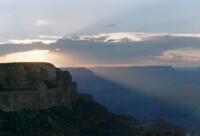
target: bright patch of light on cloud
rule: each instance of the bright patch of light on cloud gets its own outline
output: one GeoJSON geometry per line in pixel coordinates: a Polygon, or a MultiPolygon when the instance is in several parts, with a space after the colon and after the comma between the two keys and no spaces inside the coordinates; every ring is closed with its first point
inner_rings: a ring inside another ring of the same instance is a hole
{"type": "Polygon", "coordinates": [[[178,48],[180,49],[170,50],[166,51],[161,54],[161,56],[157,57],[161,60],[164,61],[184,61],[188,62],[186,61],[193,62],[199,62],[200,60],[200,49],[188,48],[178,48]]]}
{"type": "Polygon", "coordinates": [[[37,36],[39,37],[34,38],[18,39],[12,39],[0,41],[0,45],[5,44],[28,44],[39,43],[48,44],[55,43],[58,39],[62,39],[62,36],[54,36],[42,35],[37,36]]]}
{"type": "Polygon", "coordinates": [[[178,37],[192,38],[200,38],[200,34],[171,34],[171,36],[178,37]]]}
{"type": "Polygon", "coordinates": [[[12,39],[14,40],[8,40],[8,43],[15,44],[29,44],[36,43],[40,42],[44,44],[50,44],[56,42],[55,40],[50,40],[36,39],[24,39],[20,40],[14,39],[16,40],[12,39]]]}
{"type": "Polygon", "coordinates": [[[76,37],[71,37],[71,39],[76,40],[83,40],[99,42],[127,42],[127,41],[129,42],[133,41],[138,42],[146,40],[154,35],[152,34],[136,33],[121,32],[119,33],[103,33],[96,35],[88,35],[76,37]]]}
{"type": "Polygon", "coordinates": [[[117,33],[102,33],[95,35],[85,35],[74,37],[68,36],[67,38],[77,41],[87,41],[104,42],[109,42],[113,43],[124,42],[141,42],[146,41],[157,40],[163,37],[167,37],[184,38],[200,38],[200,34],[189,34],[185,33],[181,34],[177,34],[161,33],[156,34],[150,33],[144,33],[124,32],[121,32],[117,33]]]}

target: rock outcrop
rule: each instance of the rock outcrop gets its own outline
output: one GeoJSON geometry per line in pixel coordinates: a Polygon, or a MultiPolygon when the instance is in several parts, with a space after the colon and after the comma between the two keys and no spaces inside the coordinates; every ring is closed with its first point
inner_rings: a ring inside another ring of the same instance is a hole
{"type": "Polygon", "coordinates": [[[94,101],[90,95],[84,94],[78,94],[76,88],[76,84],[72,81],[72,77],[68,72],[64,72],[47,63],[13,63],[9,64],[0,64],[0,132],[0,136],[146,136],[150,134],[152,136],[170,136],[181,136],[182,132],[165,124],[167,127],[166,131],[153,133],[154,126],[153,128],[144,126],[141,122],[132,117],[117,115],[108,111],[108,109],[94,101]]]}
{"type": "Polygon", "coordinates": [[[68,72],[64,72],[56,68],[52,64],[46,63],[12,63],[8,64],[0,64],[0,108],[4,111],[12,111],[29,110],[33,110],[46,109],[55,106],[64,105],[70,109],[72,104],[76,99],[76,84],[72,81],[72,77],[68,72]]]}

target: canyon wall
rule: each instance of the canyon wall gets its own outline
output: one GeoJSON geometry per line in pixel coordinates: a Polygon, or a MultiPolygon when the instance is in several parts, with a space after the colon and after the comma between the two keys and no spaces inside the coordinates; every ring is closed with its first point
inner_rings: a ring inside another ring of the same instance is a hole
{"type": "Polygon", "coordinates": [[[7,112],[13,111],[30,110],[35,110],[46,109],[51,107],[60,105],[64,105],[69,108],[71,108],[72,103],[76,101],[76,83],[73,82],[71,76],[68,72],[64,72],[58,69],[51,64],[47,63],[7,63],[5,64],[0,64],[0,109],[7,112]]]}

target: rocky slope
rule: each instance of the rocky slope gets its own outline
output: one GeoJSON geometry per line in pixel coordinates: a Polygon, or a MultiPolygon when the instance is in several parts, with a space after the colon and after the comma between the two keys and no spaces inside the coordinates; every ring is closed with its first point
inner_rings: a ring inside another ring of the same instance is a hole
{"type": "Polygon", "coordinates": [[[181,136],[181,130],[163,121],[157,121],[149,125],[144,125],[140,122],[132,117],[116,115],[110,112],[103,106],[95,102],[92,97],[86,94],[77,94],[76,86],[68,72],[63,72],[52,65],[47,63],[12,63],[10,64],[0,64],[0,135],[3,136],[181,136]]]}

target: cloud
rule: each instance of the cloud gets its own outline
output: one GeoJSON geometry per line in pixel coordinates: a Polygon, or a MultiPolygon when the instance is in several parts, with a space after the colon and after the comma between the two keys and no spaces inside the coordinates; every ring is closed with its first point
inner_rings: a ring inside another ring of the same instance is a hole
{"type": "Polygon", "coordinates": [[[44,35],[40,35],[35,38],[31,38],[19,39],[12,39],[0,41],[0,45],[7,44],[28,44],[39,43],[48,44],[55,43],[58,39],[62,39],[62,36],[52,36],[44,35]]]}
{"type": "Polygon", "coordinates": [[[87,35],[76,37],[72,37],[72,40],[84,40],[88,41],[103,42],[127,42],[127,41],[129,42],[134,41],[138,42],[146,40],[152,36],[153,36],[152,34],[136,33],[131,33],[121,32],[119,33],[103,33],[96,35],[87,35]]]}
{"type": "Polygon", "coordinates": [[[200,62],[200,48],[177,48],[179,49],[169,50],[168,50],[162,53],[161,56],[157,57],[161,60],[164,61],[178,61],[193,62],[200,62]]]}
{"type": "Polygon", "coordinates": [[[102,33],[95,35],[85,35],[74,37],[67,37],[73,40],[77,40],[101,42],[119,43],[120,42],[136,42],[151,41],[158,40],[164,38],[193,38],[200,39],[200,34],[189,34],[185,33],[181,34],[176,34],[160,33],[156,34],[150,33],[142,33],[124,32],[120,32],[116,33],[102,33]]]}
{"type": "Polygon", "coordinates": [[[187,33],[189,34],[167,34],[175,37],[179,37],[192,38],[200,38],[200,34],[191,34],[187,33]]]}
{"type": "Polygon", "coordinates": [[[49,44],[57,42],[55,40],[51,40],[37,39],[20,39],[22,40],[18,39],[11,39],[13,40],[8,40],[7,43],[16,44],[26,44],[39,43],[40,42],[44,44],[49,44]]]}
{"type": "Polygon", "coordinates": [[[28,51],[36,49],[45,50],[51,50],[50,54],[53,52],[59,54],[63,54],[57,61],[50,61],[56,63],[57,65],[59,59],[62,60],[63,65],[68,66],[74,65],[79,66],[119,66],[126,66],[149,65],[160,65],[183,66],[198,66],[200,63],[200,37],[198,37],[198,34],[159,34],[137,33],[107,33],[103,34],[91,35],[86,35],[74,37],[70,36],[63,38],[61,36],[47,35],[41,35],[34,37],[23,39],[13,39],[2,41],[0,41],[1,45],[0,56],[10,53],[24,51],[28,51]],[[67,54],[71,56],[70,60],[73,60],[73,63],[64,62],[63,56],[67,54]],[[37,43],[40,42],[40,44],[37,43]],[[26,45],[29,44],[29,46],[26,45]]]}
{"type": "Polygon", "coordinates": [[[35,21],[34,26],[39,27],[43,26],[47,26],[53,24],[53,22],[46,20],[38,19],[40,20],[36,20],[36,23],[35,21]]]}

